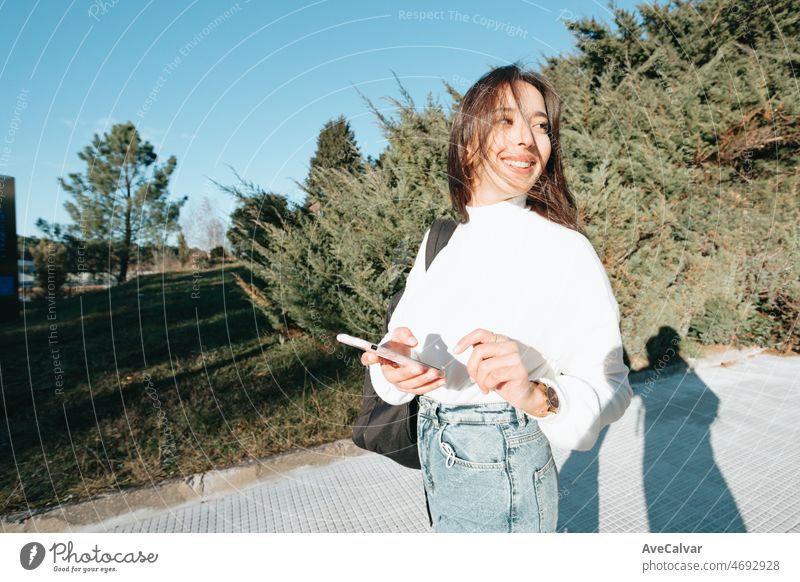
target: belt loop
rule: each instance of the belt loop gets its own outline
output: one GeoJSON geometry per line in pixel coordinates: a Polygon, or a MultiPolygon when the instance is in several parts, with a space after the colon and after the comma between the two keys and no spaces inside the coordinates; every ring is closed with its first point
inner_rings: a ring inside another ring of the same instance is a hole
{"type": "Polygon", "coordinates": [[[527,422],[527,416],[525,412],[515,407],[514,409],[516,414],[517,420],[520,427],[523,428],[526,426],[527,422]]]}
{"type": "Polygon", "coordinates": [[[429,408],[432,419],[433,424],[436,429],[438,429],[440,425],[440,421],[439,414],[440,403],[431,399],[429,402],[429,408]]]}

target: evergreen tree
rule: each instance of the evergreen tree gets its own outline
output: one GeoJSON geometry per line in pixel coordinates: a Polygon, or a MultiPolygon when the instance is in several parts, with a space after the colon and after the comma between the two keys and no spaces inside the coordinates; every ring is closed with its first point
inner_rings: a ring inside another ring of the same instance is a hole
{"type": "Polygon", "coordinates": [[[375,335],[385,314],[386,298],[401,288],[425,230],[433,219],[449,213],[446,173],[446,162],[449,122],[447,113],[428,95],[428,108],[418,108],[401,84],[402,101],[395,100],[397,119],[388,118],[370,103],[389,145],[381,158],[380,165],[367,165],[358,174],[338,167],[321,170],[320,175],[326,185],[324,213],[295,212],[293,221],[263,222],[264,235],[259,244],[252,245],[252,269],[264,283],[262,301],[253,301],[283,315],[274,322],[288,321],[316,337],[346,329],[366,336],[375,335]]]}
{"type": "Polygon", "coordinates": [[[178,234],[177,241],[178,245],[177,247],[178,259],[181,265],[181,266],[185,266],[189,261],[191,257],[191,253],[190,249],[183,232],[182,231],[178,234]]]}
{"type": "Polygon", "coordinates": [[[112,243],[119,258],[119,282],[125,282],[135,243],[163,243],[167,235],[178,230],[178,217],[186,197],[176,200],[169,200],[168,183],[177,163],[174,155],[159,166],[153,146],[147,141],[143,142],[133,122],[115,124],[103,137],[95,134],[93,141],[77,156],[88,165],[84,173],[70,173],[67,180],[58,178],[61,185],[74,199],[65,203],[65,207],[74,222],[71,228],[86,239],[105,240],[112,243]]]}
{"type": "MultiPolygon", "coordinates": [[[[644,353],[647,341],[667,325],[699,343],[753,344],[800,352],[800,276],[800,243],[795,226],[800,223],[800,99],[794,83],[800,52],[798,17],[789,0],[778,0],[770,4],[707,0],[640,6],[638,14],[614,9],[616,31],[586,19],[566,23],[578,38],[578,53],[548,59],[541,71],[556,86],[563,103],[561,142],[567,177],[578,204],[581,225],[604,263],[620,306],[623,337],[629,354],[644,353]]],[[[294,221],[264,223],[263,237],[248,258],[258,274],[265,306],[314,336],[347,331],[366,337],[377,337],[389,297],[401,287],[424,232],[434,218],[451,214],[446,178],[446,160],[451,116],[428,96],[428,106],[418,109],[401,85],[396,118],[389,118],[369,103],[389,145],[359,173],[336,168],[319,168],[319,183],[325,185],[324,214],[296,213],[294,221]]],[[[520,254],[521,266],[535,268],[536,256],[520,254]]],[[[455,105],[461,97],[454,88],[445,86],[455,105]]]]}
{"type": "Polygon", "coordinates": [[[285,224],[294,222],[296,215],[307,213],[306,209],[290,205],[286,197],[273,192],[267,192],[255,184],[236,174],[237,182],[234,186],[227,186],[215,182],[221,191],[234,197],[237,202],[237,206],[230,216],[231,223],[226,235],[236,256],[246,262],[251,260],[254,247],[263,247],[266,242],[265,224],[271,224],[278,228],[282,228],[285,224]]]}
{"type": "Polygon", "coordinates": [[[789,0],[768,3],[711,0],[639,6],[641,23],[631,14],[615,9],[616,32],[587,18],[566,24],[578,36],[578,54],[549,59],[543,73],[553,80],[564,100],[563,149],[587,232],[607,267],[623,312],[622,325],[628,346],[635,352],[664,323],[703,343],[755,343],[784,349],[800,349],[796,320],[800,311],[800,288],[796,268],[800,261],[795,226],[800,218],[796,167],[800,142],[800,106],[794,80],[800,52],[798,14],[789,0]]]}
{"type": "Polygon", "coordinates": [[[346,118],[343,115],[326,123],[318,135],[316,151],[310,162],[309,172],[304,184],[298,184],[308,195],[309,206],[322,203],[326,195],[328,186],[324,172],[329,169],[342,169],[355,174],[363,171],[365,165],[356,142],[355,136],[346,118]]]}
{"type": "Polygon", "coordinates": [[[279,291],[270,288],[268,272],[273,269],[271,252],[268,237],[277,232],[282,233],[296,224],[300,216],[308,217],[310,213],[305,207],[290,205],[285,197],[272,192],[267,192],[255,184],[234,173],[238,182],[230,187],[215,182],[221,191],[234,197],[238,205],[231,215],[231,223],[226,235],[233,249],[233,255],[242,261],[250,273],[245,279],[234,272],[233,275],[241,289],[247,294],[255,307],[261,310],[275,330],[283,330],[286,325],[293,326],[293,322],[282,311],[279,303],[268,298],[279,291]]]}

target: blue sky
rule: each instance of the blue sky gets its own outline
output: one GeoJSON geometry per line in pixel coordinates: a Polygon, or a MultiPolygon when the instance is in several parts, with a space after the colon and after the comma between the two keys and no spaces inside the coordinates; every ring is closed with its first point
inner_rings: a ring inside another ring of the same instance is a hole
{"type": "MultiPolygon", "coordinates": [[[[174,196],[189,195],[184,224],[206,196],[221,219],[233,209],[233,201],[210,182],[234,183],[231,165],[244,177],[298,202],[304,197],[291,180],[303,181],[323,123],[342,114],[350,120],[363,154],[376,157],[386,145],[375,119],[354,87],[391,116],[393,106],[382,97],[400,97],[394,71],[420,107],[431,91],[444,106],[451,102],[440,80],[445,79],[462,92],[491,67],[520,59],[534,67],[547,56],[573,51],[574,42],[562,19],[589,15],[610,22],[610,10],[605,2],[562,0],[555,2],[367,2],[324,0],[315,2],[203,1],[168,2],[117,0],[46,2],[0,1],[0,173],[16,177],[18,231],[39,236],[35,220],[69,222],[57,177],[85,169],[76,154],[98,133],[108,131],[114,122],[133,121],[163,159],[175,154],[179,163],[170,185],[174,196]]],[[[642,2],[617,1],[616,6],[631,9],[642,2]]]]}

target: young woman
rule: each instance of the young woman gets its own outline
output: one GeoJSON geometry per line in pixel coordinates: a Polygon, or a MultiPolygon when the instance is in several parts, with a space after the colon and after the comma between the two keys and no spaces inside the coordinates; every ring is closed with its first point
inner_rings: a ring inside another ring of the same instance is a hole
{"type": "Polygon", "coordinates": [[[419,395],[418,443],[423,479],[436,532],[555,532],[558,519],[558,474],[550,446],[581,450],[591,450],[601,429],[620,418],[632,399],[619,328],[619,309],[603,266],[587,238],[577,229],[575,201],[566,186],[559,144],[560,102],[553,88],[544,77],[514,64],[489,71],[468,90],[455,112],[448,158],[449,197],[461,220],[451,238],[426,271],[424,258],[429,229],[425,234],[382,343],[445,370],[444,380],[415,366],[400,366],[366,352],[361,362],[369,367],[375,392],[389,404],[401,404],[419,395]]]}

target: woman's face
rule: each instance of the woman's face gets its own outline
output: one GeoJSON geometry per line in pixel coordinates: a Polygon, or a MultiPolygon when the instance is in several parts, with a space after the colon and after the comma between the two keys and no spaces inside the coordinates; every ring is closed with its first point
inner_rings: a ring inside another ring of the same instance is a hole
{"type": "Polygon", "coordinates": [[[548,120],[543,96],[540,91],[527,82],[516,82],[520,95],[520,112],[509,88],[505,88],[501,101],[502,105],[493,114],[486,159],[476,161],[476,178],[472,188],[472,205],[477,206],[495,203],[528,192],[537,181],[548,161],[551,151],[548,120]]]}

